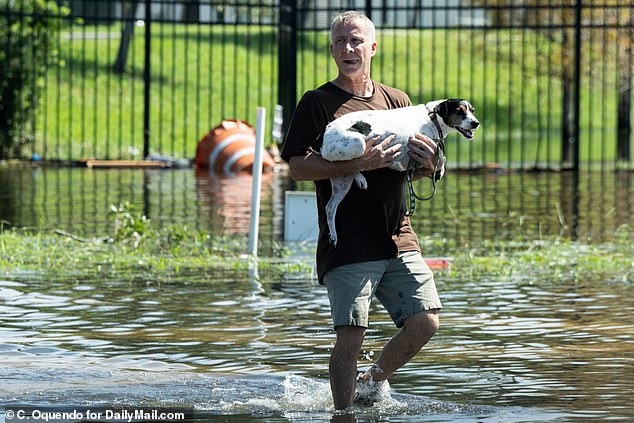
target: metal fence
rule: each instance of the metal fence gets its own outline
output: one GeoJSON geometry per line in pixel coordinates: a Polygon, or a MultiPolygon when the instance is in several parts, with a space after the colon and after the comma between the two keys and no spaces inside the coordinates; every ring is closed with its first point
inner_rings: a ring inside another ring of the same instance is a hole
{"type": "MultiPolygon", "coordinates": [[[[283,104],[286,125],[300,94],[334,77],[337,71],[328,53],[328,29],[331,16],[344,9],[364,10],[377,24],[379,52],[374,61],[372,78],[406,91],[414,103],[449,97],[467,97],[475,106],[482,125],[475,142],[449,141],[448,146],[449,166],[470,168],[490,165],[526,168],[634,168],[631,152],[632,45],[634,41],[634,5],[633,1],[547,0],[384,0],[380,1],[272,0],[138,0],[134,1],[74,0],[67,2],[71,12],[45,16],[63,20],[61,30],[48,40],[48,48],[59,52],[59,60],[49,63],[45,77],[32,79],[39,88],[37,113],[16,137],[29,141],[23,155],[36,154],[46,159],[75,160],[86,157],[113,159],[136,159],[151,155],[192,158],[199,138],[224,118],[239,118],[254,123],[256,106],[267,107],[270,129],[276,104],[283,104]]],[[[22,0],[0,0],[0,21],[18,28],[29,20],[22,0]]],[[[2,61],[0,72],[7,72],[8,60],[2,61]]],[[[8,47],[0,47],[8,58],[12,54],[8,47]]]]}

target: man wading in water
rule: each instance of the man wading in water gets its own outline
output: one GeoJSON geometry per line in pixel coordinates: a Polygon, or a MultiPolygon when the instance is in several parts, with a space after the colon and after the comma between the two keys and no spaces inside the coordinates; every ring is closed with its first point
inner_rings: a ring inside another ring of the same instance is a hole
{"type": "MultiPolygon", "coordinates": [[[[387,379],[414,356],[433,336],[439,325],[438,311],[442,306],[437,293],[432,273],[422,258],[417,237],[403,211],[403,186],[405,173],[386,168],[400,153],[400,145],[389,147],[393,136],[368,138],[364,156],[349,161],[329,162],[313,152],[320,150],[324,130],[327,124],[341,115],[358,110],[399,108],[412,105],[407,94],[370,79],[371,60],[377,50],[374,25],[365,15],[351,10],[338,15],[332,20],[330,51],[338,69],[337,77],[314,90],[306,92],[298,104],[290,125],[281,156],[288,162],[291,176],[296,180],[314,180],[316,188],[320,231],[316,256],[319,281],[327,286],[336,340],[330,359],[329,372],[335,410],[346,410],[355,402],[367,406],[380,399],[381,392],[388,392],[387,379]],[[357,360],[368,325],[368,308],[374,295],[378,298],[390,314],[400,331],[386,343],[377,361],[363,374],[357,376],[357,360]],[[368,189],[363,190],[354,185],[340,205],[337,214],[337,230],[340,239],[336,248],[331,246],[324,208],[331,195],[330,178],[346,175],[360,170],[368,181],[368,189]]],[[[417,133],[408,141],[409,155],[420,164],[419,177],[432,175],[437,158],[437,148],[434,140],[417,133]]]]}

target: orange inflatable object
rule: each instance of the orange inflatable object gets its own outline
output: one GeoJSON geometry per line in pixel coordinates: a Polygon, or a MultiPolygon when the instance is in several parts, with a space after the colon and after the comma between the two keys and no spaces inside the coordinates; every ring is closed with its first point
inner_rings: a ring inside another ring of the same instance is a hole
{"type": "Polygon", "coordinates": [[[424,260],[426,263],[430,268],[430,269],[435,270],[447,269],[449,268],[451,263],[451,259],[449,258],[440,257],[436,258],[425,258],[424,260]]]}
{"type": "MultiPolygon", "coordinates": [[[[255,148],[255,129],[242,120],[227,119],[207,133],[199,142],[197,146],[195,162],[197,167],[207,168],[217,174],[222,175],[234,175],[241,172],[248,172],[252,174],[255,148]]],[[[268,152],[263,151],[263,172],[270,170],[274,167],[274,161],[268,152]]]]}

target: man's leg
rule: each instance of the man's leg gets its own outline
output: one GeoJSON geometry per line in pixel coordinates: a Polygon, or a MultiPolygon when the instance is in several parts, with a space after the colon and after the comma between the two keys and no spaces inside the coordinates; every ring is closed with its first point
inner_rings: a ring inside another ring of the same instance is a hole
{"type": "Polygon", "coordinates": [[[352,405],[356,386],[357,361],[368,324],[368,311],[374,291],[388,264],[388,259],[370,262],[358,263],[341,266],[329,271],[324,277],[324,282],[327,286],[333,324],[336,332],[336,342],[331,354],[329,367],[331,386],[335,410],[344,410],[352,405]]]}
{"type": "Polygon", "coordinates": [[[357,372],[357,361],[364,337],[366,328],[358,326],[338,326],[336,329],[337,336],[335,345],[331,353],[329,367],[330,382],[334,403],[335,410],[343,410],[351,406],[353,402],[355,392],[357,372]]]}
{"type": "Polygon", "coordinates": [[[439,327],[439,317],[436,310],[431,310],[422,312],[412,316],[405,320],[403,328],[392,338],[388,342],[384,347],[376,363],[370,370],[370,375],[373,381],[378,382],[388,379],[393,373],[411,360],[432,337],[439,327]]]}
{"type": "MultiPolygon", "coordinates": [[[[439,318],[438,313],[442,306],[435,285],[432,272],[424,261],[420,253],[414,252],[400,254],[398,259],[391,261],[377,289],[376,294],[388,311],[396,325],[402,328],[384,347],[376,363],[371,369],[370,373],[374,381],[386,380],[397,370],[412,359],[425,344],[432,338],[439,326],[439,318]]],[[[370,377],[367,373],[363,378],[370,377]]]]}

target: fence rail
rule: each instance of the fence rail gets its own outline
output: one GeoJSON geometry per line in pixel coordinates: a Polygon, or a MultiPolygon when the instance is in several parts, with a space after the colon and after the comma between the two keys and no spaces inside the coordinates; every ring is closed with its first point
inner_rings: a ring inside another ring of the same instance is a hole
{"type": "MultiPolygon", "coordinates": [[[[46,40],[46,49],[58,52],[57,60],[48,61],[45,74],[28,76],[28,81],[37,87],[36,114],[10,135],[17,140],[22,155],[36,154],[46,159],[77,160],[84,157],[138,159],[148,155],[192,158],[198,139],[224,118],[239,118],[254,123],[256,106],[272,109],[280,102],[284,107],[286,125],[300,94],[334,77],[336,70],[328,51],[328,23],[335,13],[348,8],[363,10],[377,23],[379,52],[373,66],[373,78],[406,91],[415,103],[437,98],[460,97],[471,99],[483,124],[474,143],[449,142],[450,166],[479,167],[493,163],[506,167],[537,168],[633,168],[631,123],[632,47],[634,43],[634,5],[633,1],[529,0],[518,2],[503,0],[390,0],[377,1],[275,0],[210,1],[203,0],[69,1],[69,14],[50,10],[31,12],[28,0],[0,0],[0,74],[14,73],[36,56],[35,49],[17,49],[15,42],[34,20],[47,18],[61,21],[60,30],[46,40]]],[[[4,111],[11,100],[3,87],[1,103],[4,111]]]]}

